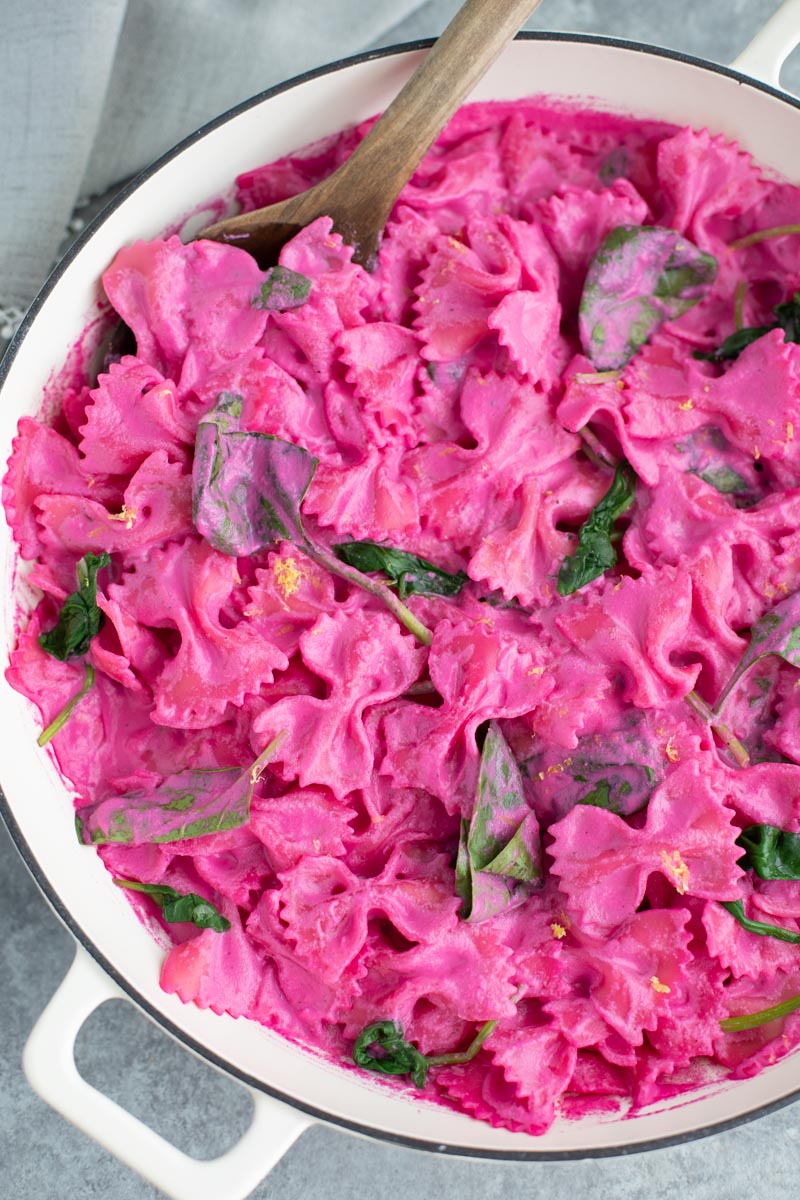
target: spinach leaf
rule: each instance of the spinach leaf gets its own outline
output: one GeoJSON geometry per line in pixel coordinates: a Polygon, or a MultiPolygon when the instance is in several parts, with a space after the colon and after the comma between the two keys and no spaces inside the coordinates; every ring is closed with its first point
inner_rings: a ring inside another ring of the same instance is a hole
{"type": "Polygon", "coordinates": [[[740,474],[727,465],[718,466],[699,472],[699,477],[723,495],[748,495],[750,491],[750,485],[740,474]]]}
{"type": "Polygon", "coordinates": [[[252,300],[253,307],[275,311],[284,311],[302,306],[308,299],[311,287],[311,279],[288,268],[278,265],[268,270],[260,290],[252,300]]]}
{"type": "Polygon", "coordinates": [[[753,870],[761,878],[767,880],[800,880],[800,834],[790,833],[768,824],[757,824],[745,828],[737,839],[737,844],[745,850],[744,865],[753,870]]]}
{"type": "Polygon", "coordinates": [[[770,325],[747,327],[737,330],[723,341],[719,347],[709,352],[695,351],[694,358],[717,363],[737,358],[742,350],[774,329],[782,329],[784,333],[784,342],[800,343],[800,291],[796,291],[791,299],[775,307],[775,320],[770,325]]]}
{"type": "Polygon", "coordinates": [[[729,911],[743,928],[750,932],[765,936],[770,936],[789,943],[800,944],[800,934],[777,926],[752,920],[746,917],[744,911],[743,901],[739,900],[731,902],[720,901],[721,905],[729,911]]]}
{"type": "Polygon", "coordinates": [[[786,1016],[800,1008],[800,996],[795,996],[771,1007],[748,1014],[743,1014],[720,1020],[719,1025],[724,1032],[740,1032],[755,1028],[786,1016]]]}
{"type": "Polygon", "coordinates": [[[166,885],[140,883],[121,879],[114,879],[115,884],[121,888],[137,891],[151,896],[161,906],[164,918],[168,922],[186,922],[191,923],[202,929],[209,928],[220,933],[230,930],[230,921],[219,913],[213,905],[195,893],[182,894],[166,885]]]}
{"type": "Polygon", "coordinates": [[[591,263],[585,280],[579,315],[579,331],[582,348],[598,370],[621,368],[664,322],[680,316],[701,300],[716,277],[718,265],[714,257],[701,251],[676,231],[668,228],[629,225],[616,227],[605,238],[591,263]]]}
{"type": "Polygon", "coordinates": [[[729,696],[749,669],[763,659],[774,654],[792,666],[800,668],[800,590],[784,599],[752,626],[750,633],[750,643],[719,697],[714,710],[714,714],[719,714],[729,696]]]}
{"type": "Polygon", "coordinates": [[[300,506],[319,461],[303,448],[267,434],[241,431],[236,427],[242,411],[242,398],[232,393],[222,393],[213,409],[203,417],[198,426],[193,471],[193,520],[198,531],[214,548],[227,555],[244,556],[282,540],[303,546],[307,544],[300,514],[300,506]]]}
{"type": "Polygon", "coordinates": [[[456,893],[462,900],[461,918],[476,924],[523,902],[530,893],[531,885],[542,878],[542,862],[538,821],[525,798],[520,770],[497,723],[491,721],[482,748],[476,801],[470,822],[462,820],[455,881],[456,893]]]}
{"type": "Polygon", "coordinates": [[[428,1070],[434,1066],[466,1063],[475,1057],[496,1026],[498,1021],[492,1018],[482,1026],[466,1050],[432,1056],[423,1054],[403,1038],[403,1030],[399,1023],[389,1020],[378,1021],[366,1027],[357,1037],[353,1050],[353,1058],[357,1065],[368,1070],[386,1074],[401,1075],[408,1074],[419,1089],[425,1086],[428,1070]],[[381,1052],[377,1055],[371,1050],[374,1046],[381,1052]]]}
{"type": "Polygon", "coordinates": [[[392,1020],[383,1020],[371,1024],[363,1029],[356,1039],[352,1053],[353,1059],[358,1066],[376,1072],[395,1075],[409,1075],[417,1088],[424,1088],[429,1067],[428,1059],[411,1044],[404,1040],[402,1026],[392,1020]],[[377,1048],[381,1054],[375,1055],[372,1048],[377,1048]]]}
{"type": "Polygon", "coordinates": [[[461,571],[454,574],[447,572],[425,559],[408,552],[368,540],[337,544],[332,548],[339,558],[364,573],[383,572],[396,587],[401,600],[412,594],[435,594],[447,596],[456,596],[468,580],[468,576],[461,571]]]}
{"type": "Polygon", "coordinates": [[[248,822],[253,789],[264,767],[274,756],[286,735],[282,731],[265,749],[250,767],[215,770],[188,770],[169,777],[157,787],[139,790],[108,798],[77,811],[79,835],[85,844],[102,844],[119,843],[133,845],[173,842],[236,828],[248,822]]]}
{"type": "Polygon", "coordinates": [[[104,619],[103,612],[97,607],[97,575],[100,569],[109,565],[111,561],[109,554],[104,552],[98,555],[88,553],[76,564],[77,589],[64,600],[54,629],[39,635],[39,645],[49,654],[62,661],[83,655],[88,651],[91,640],[101,629],[104,619]]]}
{"type": "Polygon", "coordinates": [[[232,393],[221,393],[214,408],[198,423],[193,470],[193,520],[198,531],[217,551],[230,556],[246,556],[282,541],[291,542],[325,569],[379,598],[395,616],[422,644],[431,645],[432,633],[386,585],[367,576],[337,558],[331,551],[309,540],[302,525],[301,505],[319,461],[301,446],[267,434],[243,431],[239,427],[243,406],[243,397],[232,393]]]}
{"type": "Polygon", "coordinates": [[[629,463],[624,459],[616,468],[614,479],[608,491],[592,511],[579,531],[577,548],[574,554],[565,558],[559,571],[557,589],[561,596],[566,596],[581,588],[617,564],[617,550],[610,537],[615,521],[631,507],[635,498],[636,476],[629,463]]]}

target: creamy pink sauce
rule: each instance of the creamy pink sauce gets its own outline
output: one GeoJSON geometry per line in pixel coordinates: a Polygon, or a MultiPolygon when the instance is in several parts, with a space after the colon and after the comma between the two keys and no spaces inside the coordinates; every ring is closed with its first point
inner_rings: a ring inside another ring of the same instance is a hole
{"type": "MultiPolygon", "coordinates": [[[[800,947],[745,931],[719,902],[743,899],[748,917],[800,931],[800,883],[763,881],[740,867],[739,829],[760,822],[800,831],[800,692],[796,670],[773,658],[725,712],[742,737],[757,722],[749,767],[736,767],[684,698],[692,689],[712,704],[747,646],[746,629],[800,585],[800,348],[773,331],[723,368],[692,358],[732,333],[737,294],[746,326],[764,324],[800,284],[800,238],[778,238],[730,251],[743,234],[800,219],[799,189],[770,179],[721,136],[529,103],[466,106],[452,121],[398,200],[373,274],[364,273],[323,218],[284,247],[280,263],[312,280],[307,303],[282,313],[252,306],[265,275],[241,249],[169,239],[122,249],[102,279],[110,302],[135,333],[137,349],[89,386],[70,388],[52,425],[23,418],[4,487],[5,508],[42,598],[15,647],[7,679],[51,720],[81,685],[83,662],[59,663],[37,644],[75,584],[75,561],[89,551],[113,555],[99,582],[105,624],[88,651],[97,681],[51,746],[84,811],[191,770],[248,766],[278,732],[287,736],[254,790],[248,822],[227,831],[163,844],[104,844],[97,850],[112,875],[203,895],[232,923],[228,933],[163,923],[171,942],[160,981],[187,1002],[255,1020],[343,1062],[364,1025],[391,1018],[425,1055],[463,1048],[487,1019],[499,1023],[471,1063],[431,1069],[425,1093],[492,1124],[539,1134],[555,1117],[641,1106],[696,1085],[708,1067],[743,1078],[790,1052],[800,1039],[800,1015],[741,1033],[723,1033],[719,1019],[768,1007],[800,992],[800,947]],[[320,459],[302,508],[306,530],[322,546],[359,538],[387,542],[470,577],[458,597],[412,596],[407,604],[434,634],[424,648],[372,595],[341,582],[287,542],[238,560],[219,553],[199,536],[192,521],[192,458],[198,422],[224,391],[242,396],[241,427],[298,443],[320,459]],[[657,331],[617,376],[601,379],[578,343],[578,304],[587,268],[604,237],[618,225],[664,225],[718,259],[718,277],[697,306],[657,331]],[[453,879],[460,824],[474,809],[480,756],[475,735],[494,719],[515,754],[544,847],[545,877],[521,902],[479,922],[461,919],[453,879]],[[579,431],[589,423],[602,450],[630,462],[639,480],[617,567],[563,599],[555,581],[580,526],[608,489],[612,471],[585,451],[579,431]],[[723,494],[702,477],[722,470],[741,480],[740,495],[723,494]],[[578,802],[601,781],[609,788],[617,811],[578,802]]],[[[329,173],[362,137],[368,125],[239,178],[239,199],[247,209],[291,195],[329,173]]],[[[147,898],[131,899],[150,922],[161,910],[147,898]]]]}

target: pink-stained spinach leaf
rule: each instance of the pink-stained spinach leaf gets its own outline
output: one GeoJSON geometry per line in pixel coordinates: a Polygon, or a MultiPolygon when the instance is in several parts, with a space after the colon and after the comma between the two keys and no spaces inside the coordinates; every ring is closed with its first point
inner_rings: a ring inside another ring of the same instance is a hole
{"type": "Polygon", "coordinates": [[[213,770],[188,770],[169,777],[155,788],[143,789],[106,799],[78,810],[76,816],[76,827],[80,841],[87,845],[117,843],[132,845],[173,842],[236,828],[248,822],[252,793],[263,768],[270,761],[286,734],[281,732],[265,749],[250,767],[213,770]]]}
{"type": "Polygon", "coordinates": [[[284,539],[302,547],[307,544],[299,508],[319,461],[303,447],[263,433],[242,431],[237,427],[242,410],[242,398],[232,393],[221,393],[215,406],[200,422],[196,440],[193,473],[193,520],[198,531],[214,548],[227,555],[246,556],[284,539]]]}
{"type": "Polygon", "coordinates": [[[492,720],[488,727],[482,750],[476,801],[470,822],[463,819],[456,868],[456,892],[462,900],[461,918],[474,923],[485,920],[504,910],[522,903],[530,893],[531,886],[542,878],[542,860],[538,821],[525,798],[520,770],[497,723],[492,720]]]}
{"type": "Polygon", "coordinates": [[[581,736],[575,749],[567,752],[561,747],[547,745],[521,764],[521,769],[535,784],[538,805],[549,813],[550,821],[560,820],[579,803],[604,808],[624,818],[646,807],[652,793],[664,778],[663,738],[656,733],[653,715],[639,710],[626,714],[620,728],[581,736]]]}
{"type": "Polygon", "coordinates": [[[800,667],[800,590],[785,598],[751,627],[749,645],[721,693],[714,710],[715,714],[720,714],[728,698],[751,667],[768,656],[775,655],[794,667],[800,667]]]}
{"type": "Polygon", "coordinates": [[[288,268],[278,265],[268,270],[260,289],[252,301],[252,307],[274,311],[284,311],[301,307],[308,299],[311,287],[311,279],[288,268]]]}
{"type": "Polygon", "coordinates": [[[717,274],[717,259],[699,249],[674,230],[660,227],[622,225],[612,230],[603,241],[587,271],[579,312],[579,332],[583,350],[598,370],[621,368],[664,322],[679,317],[703,298],[717,274]]]}

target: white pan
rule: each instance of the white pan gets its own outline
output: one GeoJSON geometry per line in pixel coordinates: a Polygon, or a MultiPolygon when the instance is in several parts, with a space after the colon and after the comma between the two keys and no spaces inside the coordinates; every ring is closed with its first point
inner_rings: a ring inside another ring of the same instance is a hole
{"type": "MultiPolygon", "coordinates": [[[[320,1120],[375,1137],[451,1155],[524,1160],[600,1156],[664,1145],[719,1130],[786,1103],[799,1093],[797,1054],[749,1080],[708,1087],[693,1099],[664,1103],[634,1116],[558,1122],[542,1137],[514,1134],[384,1088],[371,1078],[327,1064],[252,1023],[203,1012],[159,991],[161,951],[136,918],[124,896],[112,887],[100,859],[75,843],[71,797],[46,754],[36,748],[37,713],[4,683],[0,691],[4,815],[12,835],[43,893],[79,944],[74,965],[32,1033],[25,1051],[25,1069],[32,1087],[51,1105],[174,1200],[243,1200],[307,1126],[320,1120]],[[200,1164],[184,1155],[79,1078],[73,1059],[73,1041],[86,1017],[106,998],[125,996],[192,1051],[251,1088],[255,1102],[255,1122],[240,1143],[220,1159],[200,1164]]],[[[189,138],[128,187],[78,242],[44,287],[4,363],[0,377],[0,461],[6,461],[19,416],[36,413],[44,386],[76,341],[96,304],[100,274],[121,245],[176,224],[204,198],[227,192],[234,175],[371,115],[389,103],[418,62],[427,43],[354,58],[306,75],[246,103],[189,138]]],[[[588,98],[602,107],[725,133],[767,167],[800,182],[800,102],[776,90],[781,64],[800,39],[800,0],[788,0],[731,69],[643,45],[572,35],[526,35],[511,44],[474,93],[473,99],[515,98],[534,93],[588,98]]],[[[0,530],[2,565],[2,670],[14,635],[14,547],[5,523],[0,530]]]]}

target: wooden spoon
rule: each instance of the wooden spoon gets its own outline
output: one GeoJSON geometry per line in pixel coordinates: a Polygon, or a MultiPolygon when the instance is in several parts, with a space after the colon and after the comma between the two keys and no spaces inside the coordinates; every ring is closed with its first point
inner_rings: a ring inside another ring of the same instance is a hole
{"type": "Polygon", "coordinates": [[[411,78],[353,153],[332,175],[301,194],[257,210],[224,219],[199,232],[198,237],[234,244],[250,252],[263,268],[273,264],[283,243],[321,215],[332,217],[334,228],[354,249],[354,259],[369,269],[374,263],[380,237],[398,195],[447,121],[541,0],[466,0],[411,78]]]}

